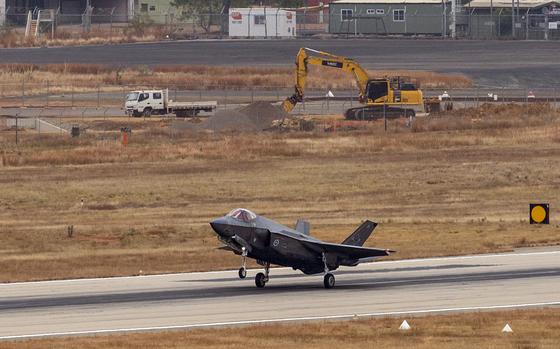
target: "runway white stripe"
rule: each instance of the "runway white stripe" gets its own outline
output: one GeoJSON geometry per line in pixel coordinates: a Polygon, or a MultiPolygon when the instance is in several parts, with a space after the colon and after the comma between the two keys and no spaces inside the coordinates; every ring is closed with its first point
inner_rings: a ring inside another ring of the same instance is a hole
{"type": "Polygon", "coordinates": [[[450,308],[428,309],[405,311],[350,314],[323,316],[301,317],[270,319],[223,322],[183,325],[177,325],[150,327],[124,328],[116,329],[104,329],[80,331],[42,333],[22,335],[4,336],[0,337],[0,340],[10,340],[27,339],[47,337],[86,335],[136,332],[187,329],[244,325],[267,324],[285,322],[328,320],[339,320],[359,318],[378,317],[404,315],[422,315],[442,313],[470,311],[512,309],[553,306],[560,306],[560,300],[552,302],[499,305],[489,306],[463,307],[450,308]]]}

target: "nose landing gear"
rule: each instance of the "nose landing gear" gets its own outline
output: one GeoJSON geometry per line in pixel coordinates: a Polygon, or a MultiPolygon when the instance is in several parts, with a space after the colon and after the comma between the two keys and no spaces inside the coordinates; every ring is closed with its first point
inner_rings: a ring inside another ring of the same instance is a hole
{"type": "Polygon", "coordinates": [[[242,265],[238,272],[238,275],[240,279],[242,279],[246,278],[247,274],[246,263],[247,249],[244,247],[242,247],[242,265]]]}

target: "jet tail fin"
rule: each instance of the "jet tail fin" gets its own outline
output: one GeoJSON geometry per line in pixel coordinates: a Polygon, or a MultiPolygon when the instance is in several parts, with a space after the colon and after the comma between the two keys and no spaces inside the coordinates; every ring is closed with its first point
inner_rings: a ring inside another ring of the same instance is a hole
{"type": "Polygon", "coordinates": [[[308,235],[310,234],[310,223],[302,219],[298,219],[295,226],[295,230],[303,234],[308,235]]]}
{"type": "Polygon", "coordinates": [[[377,223],[367,220],[361,224],[355,231],[342,242],[343,245],[358,246],[362,246],[372,233],[376,227],[377,223]]]}

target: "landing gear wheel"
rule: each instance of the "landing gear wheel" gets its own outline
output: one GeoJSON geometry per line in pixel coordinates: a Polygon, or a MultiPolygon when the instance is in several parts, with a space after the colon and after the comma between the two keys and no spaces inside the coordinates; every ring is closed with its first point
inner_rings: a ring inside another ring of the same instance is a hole
{"type": "Polygon", "coordinates": [[[261,273],[258,273],[255,277],[255,283],[258,288],[262,288],[265,286],[266,282],[265,280],[266,280],[265,274],[261,273]]]}
{"type": "Polygon", "coordinates": [[[333,288],[335,284],[335,278],[333,274],[329,273],[326,273],[324,277],[324,287],[327,289],[333,288]]]}
{"type": "Polygon", "coordinates": [[[242,279],[246,278],[247,275],[247,271],[245,267],[241,267],[238,272],[239,278],[242,279]]]}

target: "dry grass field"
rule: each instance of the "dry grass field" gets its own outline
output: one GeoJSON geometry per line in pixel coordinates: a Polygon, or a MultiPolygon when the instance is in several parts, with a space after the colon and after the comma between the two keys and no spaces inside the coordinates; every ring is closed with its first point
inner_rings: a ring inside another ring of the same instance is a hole
{"type": "Polygon", "coordinates": [[[474,110],[461,116],[446,115],[436,118],[419,118],[411,129],[397,121],[390,121],[388,132],[383,132],[383,123],[371,122],[365,130],[349,132],[213,134],[172,132],[163,120],[135,120],[130,144],[125,147],[107,135],[130,121],[91,122],[92,128],[85,137],[74,139],[59,135],[47,136],[22,131],[19,146],[15,147],[13,131],[0,131],[0,282],[10,281],[139,274],[236,268],[240,262],[237,256],[220,250],[208,222],[235,207],[246,207],[291,226],[299,217],[311,220],[313,235],[334,242],[342,241],[363,219],[370,218],[381,223],[368,245],[398,250],[391,258],[405,258],[506,251],[519,247],[560,244],[560,233],[557,209],[560,205],[560,120],[558,112],[542,105],[529,106],[487,107],[485,112],[474,110]],[[547,226],[528,225],[528,204],[532,202],[549,202],[551,206],[551,224],[547,226]],[[68,225],[74,225],[73,237],[67,235],[68,225]]]}
{"type": "MultiPolygon", "coordinates": [[[[269,89],[294,87],[294,69],[290,67],[225,67],[188,65],[120,68],[102,65],[86,64],[53,64],[49,65],[17,64],[0,65],[0,80],[11,84],[0,84],[0,96],[19,96],[24,88],[26,96],[48,93],[100,91],[122,91],[123,86],[148,87],[156,86],[198,90],[203,89],[269,89]]],[[[370,71],[371,76],[399,75],[412,77],[424,87],[445,88],[469,87],[473,82],[462,74],[444,74],[427,71],[370,71]]],[[[356,89],[354,79],[350,74],[335,70],[311,67],[308,82],[308,88],[333,89],[356,89]]]]}
{"type": "Polygon", "coordinates": [[[327,347],[340,348],[365,348],[380,347],[397,349],[402,348],[428,349],[447,348],[459,349],[476,348],[557,348],[560,341],[560,310],[556,308],[534,310],[468,313],[407,318],[412,328],[408,331],[397,330],[403,319],[399,317],[288,324],[278,324],[257,326],[132,334],[121,334],[98,336],[46,339],[12,342],[0,342],[0,349],[65,348],[98,348],[102,349],[121,348],[232,348],[323,348],[327,347]],[[514,333],[502,333],[501,330],[508,322],[513,329],[514,333]]]}
{"type": "Polygon", "coordinates": [[[38,37],[25,37],[24,32],[24,28],[19,28],[7,26],[0,27],[0,48],[64,46],[91,45],[144,42],[160,40],[164,39],[168,33],[169,29],[164,26],[160,26],[134,21],[130,26],[126,26],[103,24],[94,25],[89,32],[85,32],[81,26],[58,26],[54,38],[52,38],[49,31],[38,37]]]}

